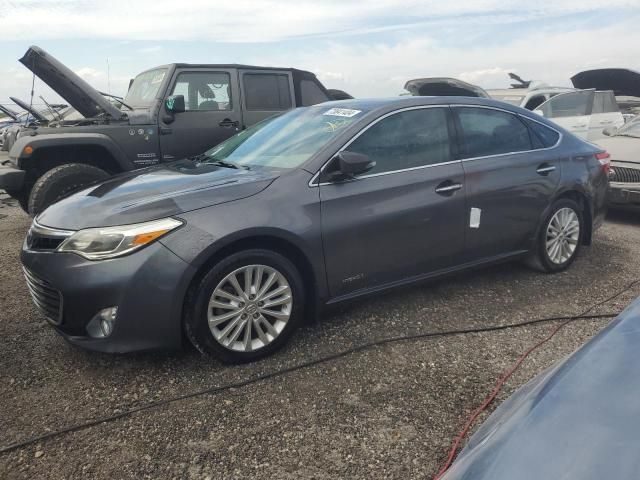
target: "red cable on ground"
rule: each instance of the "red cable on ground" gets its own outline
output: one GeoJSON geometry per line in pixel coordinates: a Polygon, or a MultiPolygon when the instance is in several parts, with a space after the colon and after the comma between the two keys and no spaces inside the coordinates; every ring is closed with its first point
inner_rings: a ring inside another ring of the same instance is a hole
{"type": "Polygon", "coordinates": [[[559,325],[544,339],[531,347],[520,356],[513,366],[502,375],[498,380],[494,388],[481,404],[471,415],[460,432],[455,439],[445,463],[436,475],[433,480],[439,480],[449,468],[453,462],[462,441],[479,416],[493,401],[502,388],[504,384],[520,366],[525,359],[535,350],[547,342],[561,329],[568,324],[577,318],[572,318],[559,325]]]}

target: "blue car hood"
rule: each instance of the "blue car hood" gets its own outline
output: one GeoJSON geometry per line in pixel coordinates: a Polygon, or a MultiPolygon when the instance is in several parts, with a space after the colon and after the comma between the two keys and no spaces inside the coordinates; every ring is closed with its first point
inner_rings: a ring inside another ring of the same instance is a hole
{"type": "Polygon", "coordinates": [[[52,205],[36,218],[41,225],[62,229],[76,230],[84,228],[131,224],[177,215],[189,211],[255,195],[267,187],[279,175],[275,170],[262,168],[249,170],[231,168],[194,162],[190,160],[183,160],[164,165],[140,170],[116,176],[104,182],[78,192],[52,205]]]}
{"type": "Polygon", "coordinates": [[[584,346],[559,364],[536,377],[504,402],[471,438],[468,444],[442,480],[531,480],[552,479],[575,480],[630,479],[640,477],[640,375],[640,299],[637,299],[612,323],[584,346]]]}

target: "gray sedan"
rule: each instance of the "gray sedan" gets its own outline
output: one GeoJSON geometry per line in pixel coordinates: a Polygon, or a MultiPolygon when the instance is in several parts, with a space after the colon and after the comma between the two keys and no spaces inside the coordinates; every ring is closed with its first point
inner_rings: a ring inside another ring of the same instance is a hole
{"type": "Polygon", "coordinates": [[[74,344],[101,351],[116,352],[180,346],[184,335],[202,352],[227,361],[249,361],[268,354],[284,344],[298,326],[325,306],[496,262],[521,259],[546,272],[566,270],[603,220],[608,182],[608,154],[528,111],[488,99],[456,97],[414,97],[376,100],[347,100],[294,110],[249,128],[198,157],[117,176],[53,204],[33,221],[21,255],[32,299],[59,333],[74,344]]]}

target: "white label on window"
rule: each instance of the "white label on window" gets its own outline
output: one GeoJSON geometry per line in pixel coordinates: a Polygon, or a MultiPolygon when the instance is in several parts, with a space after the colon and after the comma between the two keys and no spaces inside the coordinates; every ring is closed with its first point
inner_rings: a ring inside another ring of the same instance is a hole
{"type": "Polygon", "coordinates": [[[479,228],[481,219],[481,209],[473,207],[472,207],[470,211],[470,228],[479,228]]]}
{"type": "Polygon", "coordinates": [[[325,115],[333,116],[348,117],[352,117],[362,112],[359,110],[348,109],[340,108],[332,108],[322,114],[325,115]]]}

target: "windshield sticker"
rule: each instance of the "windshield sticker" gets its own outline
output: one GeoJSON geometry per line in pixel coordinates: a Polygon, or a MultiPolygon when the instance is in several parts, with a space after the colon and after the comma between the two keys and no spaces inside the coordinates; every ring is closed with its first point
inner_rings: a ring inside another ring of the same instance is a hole
{"type": "Polygon", "coordinates": [[[152,84],[156,84],[161,83],[165,75],[165,72],[162,72],[155,74],[150,83],[152,84]]]}
{"type": "Polygon", "coordinates": [[[325,115],[333,116],[348,117],[353,117],[357,115],[362,112],[359,110],[348,109],[340,108],[332,108],[322,114],[325,115]]]}

